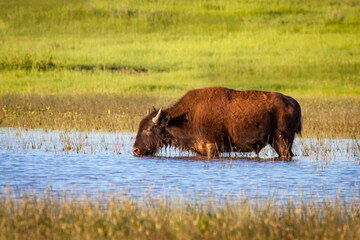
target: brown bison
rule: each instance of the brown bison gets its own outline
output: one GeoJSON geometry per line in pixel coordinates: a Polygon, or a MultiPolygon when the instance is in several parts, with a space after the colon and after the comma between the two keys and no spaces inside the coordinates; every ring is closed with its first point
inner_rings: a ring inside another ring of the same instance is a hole
{"type": "Polygon", "coordinates": [[[293,156],[291,149],[295,134],[301,132],[301,108],[297,101],[290,97],[276,92],[268,92],[251,90],[245,91],[240,91],[219,87],[209,87],[200,89],[195,89],[188,92],[173,106],[169,108],[148,113],[141,121],[133,148],[133,152],[135,156],[154,155],[159,148],[170,145],[211,157],[218,156],[222,153],[235,151],[246,152],[258,152],[267,144],[273,146],[281,158],[286,159],[293,156]]]}

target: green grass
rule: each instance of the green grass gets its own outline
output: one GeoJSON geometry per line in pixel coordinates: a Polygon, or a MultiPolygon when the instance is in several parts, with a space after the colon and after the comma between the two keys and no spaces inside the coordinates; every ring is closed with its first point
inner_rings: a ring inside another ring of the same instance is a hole
{"type": "Polygon", "coordinates": [[[327,96],[340,95],[360,95],[360,44],[359,17],[360,5],[358,1],[335,1],[331,0],[315,1],[229,1],[107,1],[35,1],[0,1],[0,70],[0,94],[11,93],[45,93],[56,94],[61,93],[76,94],[79,90],[83,93],[102,93],[147,92],[164,93],[183,92],[192,88],[213,85],[220,85],[238,89],[257,89],[281,91],[290,94],[323,95],[327,96]]]}
{"type": "MultiPolygon", "coordinates": [[[[281,0],[277,1],[263,0],[247,1],[225,0],[220,1],[210,0],[191,1],[187,0],[128,0],[124,1],[106,0],[68,0],[62,1],[22,0],[14,1],[0,0],[0,127],[9,127],[121,131],[135,131],[148,106],[169,106],[189,89],[217,85],[238,89],[254,89],[281,92],[298,98],[303,110],[303,136],[360,138],[360,2],[356,0],[281,0]]],[[[0,239],[82,239],[86,238],[107,239],[200,239],[354,239],[360,235],[359,206],[357,197],[351,206],[338,202],[324,202],[316,206],[309,204],[295,206],[290,202],[281,206],[269,202],[258,205],[243,201],[213,205],[211,201],[199,206],[181,199],[182,205],[173,204],[167,199],[156,198],[141,202],[123,197],[109,201],[106,206],[101,204],[101,199],[80,201],[42,196],[36,199],[26,195],[22,200],[0,196],[0,239]]]]}
{"type": "Polygon", "coordinates": [[[360,2],[353,0],[262,1],[208,0],[199,1],[173,0],[144,1],[140,0],[116,1],[83,1],[79,0],[53,1],[30,0],[12,1],[0,1],[0,106],[5,109],[0,115],[0,126],[58,128],[121,130],[135,130],[147,107],[169,106],[189,89],[217,85],[243,90],[252,89],[276,91],[296,97],[303,107],[305,136],[321,135],[348,137],[359,136],[360,66],[360,2]],[[68,112],[78,112],[83,118],[68,118],[68,112]],[[50,106],[53,116],[45,117],[43,110],[50,106]],[[108,110],[115,114],[110,119],[106,114],[108,110]],[[9,113],[6,108],[18,109],[9,113]],[[86,124],[77,120],[82,119],[86,124]]]}

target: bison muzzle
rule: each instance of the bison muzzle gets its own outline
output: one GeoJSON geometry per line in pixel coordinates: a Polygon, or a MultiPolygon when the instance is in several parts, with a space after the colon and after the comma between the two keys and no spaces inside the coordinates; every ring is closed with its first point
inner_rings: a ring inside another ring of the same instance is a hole
{"type": "Polygon", "coordinates": [[[301,108],[297,101],[280,93],[250,90],[246,91],[240,91],[219,87],[209,87],[189,91],[173,106],[164,110],[160,109],[152,112],[148,111],[147,115],[141,120],[133,149],[134,155],[139,156],[154,155],[161,147],[170,145],[181,148],[182,150],[195,152],[210,157],[219,156],[224,152],[258,152],[269,143],[276,150],[280,158],[288,159],[294,155],[291,150],[294,138],[296,133],[301,133],[301,108]]]}

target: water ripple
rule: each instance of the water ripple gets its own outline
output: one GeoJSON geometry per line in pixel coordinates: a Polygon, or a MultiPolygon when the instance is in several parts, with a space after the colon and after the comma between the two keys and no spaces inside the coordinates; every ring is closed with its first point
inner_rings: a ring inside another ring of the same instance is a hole
{"type": "Polygon", "coordinates": [[[351,140],[339,140],[327,139],[317,145],[320,139],[296,139],[295,148],[298,156],[291,162],[237,158],[237,159],[208,160],[190,155],[175,155],[171,149],[166,150],[166,156],[138,158],[131,155],[131,146],[134,134],[130,133],[84,133],[53,131],[47,132],[36,130],[0,129],[0,187],[2,192],[7,187],[14,189],[31,189],[37,191],[43,191],[48,188],[54,191],[73,191],[93,193],[100,191],[113,191],[130,190],[141,197],[150,187],[153,194],[160,194],[166,190],[184,196],[198,192],[202,196],[206,196],[210,192],[219,195],[228,194],[234,196],[240,192],[245,193],[249,196],[266,198],[270,193],[280,199],[287,197],[296,198],[300,195],[304,197],[316,196],[323,197],[327,194],[331,197],[339,196],[343,198],[348,198],[360,192],[360,170],[356,148],[351,148],[351,140]],[[78,138],[78,143],[83,141],[80,151],[75,150],[75,145],[68,150],[60,150],[64,139],[69,140],[78,138]],[[327,149],[317,147],[321,145],[327,149]]]}

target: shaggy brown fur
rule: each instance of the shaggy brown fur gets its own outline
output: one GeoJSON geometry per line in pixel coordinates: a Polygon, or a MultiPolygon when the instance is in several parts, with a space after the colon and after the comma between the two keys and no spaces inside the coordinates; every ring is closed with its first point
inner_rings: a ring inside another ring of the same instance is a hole
{"type": "Polygon", "coordinates": [[[267,144],[273,146],[281,158],[288,158],[293,156],[291,149],[295,134],[301,132],[301,108],[297,101],[280,93],[249,90],[250,91],[238,91],[221,87],[210,87],[188,91],[174,106],[159,112],[155,111],[149,114],[141,121],[133,149],[134,156],[153,155],[161,146],[170,145],[211,157],[224,152],[236,151],[257,153],[267,144]],[[156,123],[151,120],[158,116],[156,123]]]}

